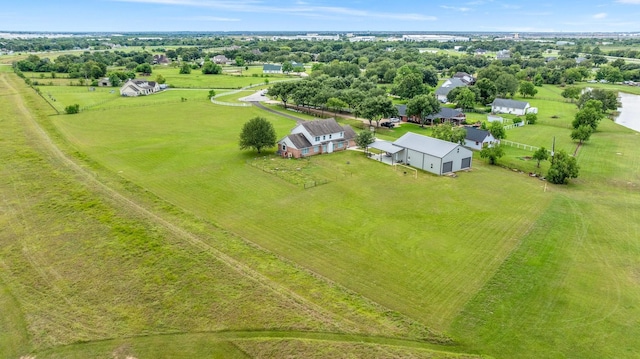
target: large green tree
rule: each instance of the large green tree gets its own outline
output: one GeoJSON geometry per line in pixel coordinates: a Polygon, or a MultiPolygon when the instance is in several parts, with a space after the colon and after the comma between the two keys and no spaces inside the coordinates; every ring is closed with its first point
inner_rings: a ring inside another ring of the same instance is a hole
{"type": "Polygon", "coordinates": [[[537,162],[537,166],[539,169],[541,161],[547,160],[549,158],[549,154],[546,148],[542,147],[537,150],[536,150],[532,156],[532,158],[536,160],[537,162]]]}
{"type": "Polygon", "coordinates": [[[479,90],[479,95],[477,99],[482,105],[490,104],[496,98],[497,90],[495,84],[490,79],[484,78],[477,81],[474,87],[479,90]]]}
{"type": "Polygon", "coordinates": [[[570,136],[572,140],[576,140],[580,142],[578,143],[582,146],[583,142],[588,141],[594,130],[591,126],[587,125],[581,125],[576,128],[573,129],[570,136]]]}
{"type": "Polygon", "coordinates": [[[562,91],[561,96],[564,98],[568,99],[573,102],[579,98],[581,93],[581,89],[579,87],[575,86],[568,86],[562,91]]]}
{"type": "Polygon", "coordinates": [[[519,85],[517,78],[513,75],[508,73],[503,73],[497,78],[495,82],[496,90],[498,95],[504,97],[512,97],[517,92],[519,85]]]}
{"type": "Polygon", "coordinates": [[[210,61],[205,61],[202,68],[202,73],[205,74],[218,74],[222,73],[222,67],[210,61]]]}
{"type": "Polygon", "coordinates": [[[365,154],[366,153],[369,145],[375,141],[375,139],[374,135],[372,131],[362,131],[356,136],[355,141],[356,145],[361,148],[365,150],[365,154]]]}
{"type": "Polygon", "coordinates": [[[579,167],[575,158],[568,155],[564,150],[558,150],[552,158],[550,167],[547,174],[547,180],[552,183],[557,184],[567,184],[570,178],[577,178],[579,173],[579,167]]]}
{"type": "Polygon", "coordinates": [[[395,81],[394,79],[395,85],[393,88],[393,93],[398,96],[404,99],[409,99],[419,95],[427,93],[428,89],[423,83],[422,75],[417,73],[411,73],[404,76],[396,76],[395,81]]]}
{"type": "Polygon", "coordinates": [[[239,141],[240,149],[247,149],[254,148],[259,154],[263,148],[269,148],[275,146],[276,142],[276,132],[271,122],[262,117],[254,117],[243,125],[239,141]]]}
{"type": "Polygon", "coordinates": [[[191,72],[191,66],[187,63],[186,62],[182,64],[179,73],[182,74],[190,74],[191,72]]]}
{"type": "Polygon", "coordinates": [[[363,117],[369,120],[369,124],[371,125],[372,121],[376,121],[376,126],[378,126],[381,119],[384,118],[388,118],[397,115],[397,108],[393,104],[390,98],[386,96],[377,96],[365,99],[362,105],[361,109],[363,117]]]}
{"type": "Polygon", "coordinates": [[[491,147],[487,147],[483,148],[480,152],[480,157],[488,159],[489,163],[489,164],[494,165],[497,163],[498,159],[504,155],[504,151],[501,145],[500,145],[495,144],[497,145],[495,145],[491,147]]]}
{"type": "Polygon", "coordinates": [[[488,129],[489,131],[493,136],[495,138],[499,140],[506,138],[506,131],[503,126],[502,123],[495,121],[497,122],[491,122],[491,124],[488,129]]]}
{"type": "Polygon", "coordinates": [[[519,85],[519,93],[524,97],[529,97],[527,96],[534,97],[536,93],[537,94],[538,91],[533,83],[529,81],[521,81],[519,85]]]}
{"type": "Polygon", "coordinates": [[[476,94],[472,90],[467,87],[461,87],[456,96],[454,101],[456,105],[456,107],[464,109],[473,109],[475,105],[476,99],[476,94]]]}
{"type": "Polygon", "coordinates": [[[433,96],[427,95],[420,95],[413,98],[407,103],[406,112],[408,117],[414,116],[418,116],[421,126],[425,125],[427,116],[435,114],[440,111],[440,104],[437,99],[433,96]]]}
{"type": "Polygon", "coordinates": [[[445,123],[437,125],[433,128],[432,137],[440,139],[446,141],[460,144],[464,146],[466,135],[466,130],[462,127],[454,126],[450,123],[445,123]]]}
{"type": "Polygon", "coordinates": [[[588,105],[579,110],[576,114],[574,119],[572,123],[573,128],[576,129],[584,125],[590,126],[595,132],[599,123],[603,116],[603,113],[599,110],[598,101],[591,100],[596,105],[588,105]]]}
{"type": "Polygon", "coordinates": [[[286,110],[287,103],[290,97],[295,91],[297,86],[296,82],[288,81],[278,82],[272,85],[267,92],[269,96],[272,96],[280,99],[283,103],[286,110]]]}

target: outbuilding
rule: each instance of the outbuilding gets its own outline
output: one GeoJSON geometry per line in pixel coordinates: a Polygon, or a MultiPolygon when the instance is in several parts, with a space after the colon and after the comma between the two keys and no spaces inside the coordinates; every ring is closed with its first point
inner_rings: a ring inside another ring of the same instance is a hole
{"type": "Polygon", "coordinates": [[[472,160],[472,151],[459,144],[409,132],[393,142],[393,145],[401,148],[404,150],[397,153],[396,158],[398,162],[403,162],[411,166],[437,175],[441,175],[462,170],[471,168],[472,160]]]}
{"type": "Polygon", "coordinates": [[[492,113],[504,113],[518,115],[524,115],[529,112],[530,104],[527,102],[508,99],[496,98],[492,104],[492,113]]]}

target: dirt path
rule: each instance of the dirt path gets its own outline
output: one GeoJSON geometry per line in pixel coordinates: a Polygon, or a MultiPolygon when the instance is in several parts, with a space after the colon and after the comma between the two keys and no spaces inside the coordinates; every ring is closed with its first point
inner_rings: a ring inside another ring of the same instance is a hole
{"type": "Polygon", "coordinates": [[[295,120],[298,123],[304,122],[305,120],[301,118],[285,113],[269,108],[263,105],[259,102],[251,102],[251,104],[261,109],[274,114],[291,119],[295,120]]]}
{"type": "MultiPolygon", "coordinates": [[[[59,149],[27,108],[21,96],[15,104],[25,120],[24,124],[27,131],[31,132],[39,141],[50,155],[62,165],[75,173],[79,181],[111,199],[117,203],[162,227],[177,237],[182,239],[202,250],[211,254],[216,258],[229,266],[242,275],[271,290],[291,302],[302,311],[321,322],[328,322],[341,318],[335,324],[340,322],[349,324],[353,329],[358,328],[357,324],[348,319],[331,312],[289,289],[281,284],[270,279],[246,265],[211,246],[195,235],[172,223],[101,182],[90,172],[79,165],[59,149]]],[[[0,74],[3,84],[14,91],[18,92],[12,83],[6,79],[6,75],[0,74]]]]}

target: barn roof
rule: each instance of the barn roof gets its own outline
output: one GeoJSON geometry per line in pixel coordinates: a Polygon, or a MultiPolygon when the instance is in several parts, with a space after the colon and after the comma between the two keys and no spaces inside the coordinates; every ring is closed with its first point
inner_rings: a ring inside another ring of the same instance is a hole
{"type": "Polygon", "coordinates": [[[431,155],[435,157],[442,158],[459,146],[458,144],[430,137],[409,132],[392,143],[396,146],[431,155]]]}
{"type": "Polygon", "coordinates": [[[338,124],[334,118],[329,118],[327,119],[308,121],[302,122],[302,126],[313,136],[319,136],[337,133],[344,131],[343,127],[338,124]]]}
{"type": "Polygon", "coordinates": [[[496,106],[501,107],[517,109],[526,109],[526,107],[530,105],[529,104],[528,102],[518,101],[516,100],[506,99],[497,98],[493,101],[492,106],[496,106]]]}

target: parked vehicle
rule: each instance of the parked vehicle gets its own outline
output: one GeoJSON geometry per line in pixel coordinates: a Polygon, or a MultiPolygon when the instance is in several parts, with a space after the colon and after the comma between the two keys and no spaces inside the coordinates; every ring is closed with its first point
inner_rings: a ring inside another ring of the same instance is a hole
{"type": "Polygon", "coordinates": [[[381,126],[390,128],[394,128],[395,127],[394,123],[390,122],[385,122],[381,124],[381,126]]]}
{"type": "Polygon", "coordinates": [[[399,118],[393,117],[389,119],[389,122],[394,123],[398,123],[402,121],[399,118]]]}

